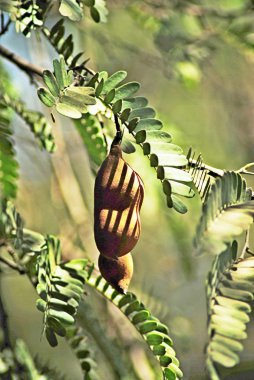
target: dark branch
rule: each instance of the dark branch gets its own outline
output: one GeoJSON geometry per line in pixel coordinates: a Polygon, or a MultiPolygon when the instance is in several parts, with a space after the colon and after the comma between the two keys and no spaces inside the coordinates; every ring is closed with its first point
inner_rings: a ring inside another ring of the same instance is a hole
{"type": "Polygon", "coordinates": [[[0,47],[0,55],[5,58],[7,59],[18,67],[23,71],[31,78],[33,78],[33,75],[37,75],[41,77],[43,73],[43,69],[40,67],[31,63],[23,58],[17,55],[3,46],[1,44],[0,47]]]}
{"type": "Polygon", "coordinates": [[[1,21],[0,36],[6,33],[8,30],[11,23],[12,22],[10,18],[8,20],[4,25],[4,21],[5,22],[4,18],[4,14],[2,12],[1,15],[1,21]]]}

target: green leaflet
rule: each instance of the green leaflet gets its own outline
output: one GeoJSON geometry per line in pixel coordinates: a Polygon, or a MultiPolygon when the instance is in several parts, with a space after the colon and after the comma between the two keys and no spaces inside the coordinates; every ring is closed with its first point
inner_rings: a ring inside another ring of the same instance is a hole
{"type": "Polygon", "coordinates": [[[158,361],[160,365],[165,379],[171,379],[169,378],[180,379],[183,375],[179,367],[179,362],[175,356],[175,352],[172,347],[173,343],[168,334],[168,328],[150,314],[150,313],[145,307],[137,298],[133,293],[128,293],[125,295],[120,294],[116,291],[108,284],[105,281],[101,276],[97,277],[92,274],[87,280],[87,284],[94,287],[103,295],[108,299],[113,301],[113,302],[128,318],[143,337],[149,346],[158,361]]]}
{"type": "Polygon", "coordinates": [[[112,109],[113,113],[116,114],[120,112],[122,108],[122,101],[120,98],[118,101],[113,104],[112,109]]]}
{"type": "Polygon", "coordinates": [[[103,89],[104,83],[104,79],[102,78],[99,82],[97,86],[96,87],[95,92],[95,96],[98,97],[99,97],[99,96],[101,93],[103,89]]]}
{"type": "Polygon", "coordinates": [[[185,156],[183,155],[174,154],[170,153],[162,153],[156,154],[152,153],[150,156],[150,162],[152,167],[162,166],[183,167],[187,164],[187,161],[185,156]]]}
{"type": "Polygon", "coordinates": [[[144,142],[143,147],[143,151],[145,155],[147,155],[153,153],[157,154],[164,153],[173,153],[180,154],[182,153],[182,149],[179,146],[165,142],[144,142]]]}
{"type": "Polygon", "coordinates": [[[154,110],[155,109],[153,109],[149,107],[145,107],[141,108],[133,109],[134,110],[130,113],[129,120],[129,121],[133,119],[134,118],[139,117],[141,119],[149,119],[154,118],[156,114],[154,110]]]}
{"type": "Polygon", "coordinates": [[[104,94],[104,95],[111,91],[111,90],[116,88],[126,77],[127,76],[127,72],[125,71],[118,71],[111,75],[105,82],[103,88],[102,94],[104,94]]]}
{"type": "Polygon", "coordinates": [[[124,99],[123,102],[123,109],[128,108],[132,108],[130,109],[134,110],[146,107],[148,105],[148,101],[145,97],[137,96],[138,97],[128,98],[124,99]]]}
{"type": "Polygon", "coordinates": [[[169,201],[169,197],[167,197],[167,200],[169,203],[169,207],[173,207],[175,210],[176,211],[182,214],[185,214],[187,212],[187,208],[181,200],[176,196],[172,194],[171,197],[170,201],[169,201]],[[172,206],[171,204],[170,202],[172,202],[172,206]]]}
{"type": "Polygon", "coordinates": [[[166,142],[170,143],[172,140],[172,139],[171,135],[165,132],[163,132],[159,130],[142,130],[138,132],[137,132],[135,136],[135,138],[137,143],[142,143],[146,141],[149,142],[158,142],[158,143],[162,142],[166,143],[166,142]]]}
{"type": "Polygon", "coordinates": [[[90,13],[93,20],[98,23],[99,21],[100,23],[100,14],[97,9],[98,8],[95,8],[94,6],[90,8],[90,13]]]}
{"type": "Polygon", "coordinates": [[[37,92],[38,94],[39,99],[48,107],[51,107],[55,105],[55,99],[54,97],[47,89],[43,88],[39,88],[37,92]]]}
{"type": "Polygon", "coordinates": [[[109,91],[104,98],[104,102],[107,106],[109,104],[114,100],[115,96],[115,89],[113,89],[109,91]]]}
{"type": "Polygon", "coordinates": [[[173,194],[177,194],[182,196],[191,198],[192,197],[196,194],[194,192],[189,186],[185,186],[187,185],[175,181],[171,181],[166,179],[167,180],[163,180],[163,190],[166,195],[169,196],[173,193],[173,194]]]}
{"type": "MultiPolygon", "coordinates": [[[[58,103],[56,106],[56,110],[61,114],[64,116],[69,117],[73,119],[78,119],[82,117],[82,114],[79,109],[77,109],[73,106],[66,103],[58,103]]],[[[78,106],[77,108],[79,108],[78,106]]]]}
{"type": "Polygon", "coordinates": [[[157,169],[157,177],[162,180],[165,179],[178,181],[183,182],[192,182],[192,178],[190,174],[182,170],[176,168],[165,166],[158,166],[157,169]]]}
{"type": "Polygon", "coordinates": [[[126,121],[128,120],[131,110],[130,108],[125,108],[127,109],[123,110],[120,116],[120,119],[122,123],[128,122],[126,121]]]}
{"type": "Polygon", "coordinates": [[[81,20],[83,16],[83,10],[82,3],[79,3],[75,0],[61,0],[59,10],[62,16],[68,17],[71,20],[76,22],[81,20]]]}
{"type": "MultiPolygon", "coordinates": [[[[60,90],[64,90],[66,82],[67,72],[63,73],[62,69],[63,65],[56,59],[54,59],[53,62],[54,71],[54,75],[56,79],[58,85],[60,89],[60,90]]],[[[62,56],[61,59],[60,57],[61,61],[62,61],[62,56]]]]}
{"type": "Polygon", "coordinates": [[[106,23],[107,22],[108,8],[107,10],[106,1],[104,0],[95,0],[94,6],[99,14],[100,20],[98,21],[106,23]]]}
{"type": "Polygon", "coordinates": [[[55,76],[48,70],[44,70],[43,75],[43,79],[46,85],[51,93],[54,97],[58,97],[60,94],[60,89],[56,80],[55,76]]]}
{"type": "Polygon", "coordinates": [[[131,96],[139,90],[140,86],[141,85],[137,82],[129,82],[117,88],[116,89],[115,97],[114,98],[114,102],[115,102],[120,99],[124,99],[129,97],[131,96]]]}
{"type": "Polygon", "coordinates": [[[163,126],[161,121],[156,119],[150,118],[148,119],[141,119],[134,128],[130,127],[129,128],[130,132],[134,132],[133,131],[136,133],[142,130],[158,130],[162,129],[163,126]]]}
{"type": "Polygon", "coordinates": [[[247,229],[253,221],[254,211],[254,202],[250,200],[251,196],[250,192],[246,188],[246,182],[238,173],[232,172],[226,172],[222,177],[217,179],[211,187],[210,191],[204,202],[202,210],[202,216],[198,225],[194,242],[200,253],[201,252],[209,252],[216,254],[224,249],[227,243],[247,229]]]}
{"type": "Polygon", "coordinates": [[[122,140],[121,147],[122,147],[122,151],[125,153],[130,154],[135,152],[136,150],[135,146],[133,145],[131,141],[130,141],[124,136],[122,140]]]}

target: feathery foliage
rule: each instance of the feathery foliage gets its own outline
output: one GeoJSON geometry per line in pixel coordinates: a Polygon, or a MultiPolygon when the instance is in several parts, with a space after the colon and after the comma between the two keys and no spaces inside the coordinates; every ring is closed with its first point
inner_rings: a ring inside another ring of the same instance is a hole
{"type": "Polygon", "coordinates": [[[225,367],[232,367],[240,362],[239,353],[243,350],[243,346],[240,341],[247,338],[246,325],[250,320],[249,315],[251,311],[251,303],[253,299],[254,285],[253,286],[254,272],[254,257],[237,259],[237,244],[234,240],[232,246],[228,244],[226,250],[215,258],[212,269],[209,273],[207,283],[208,330],[209,338],[209,342],[206,349],[207,357],[207,368],[210,374],[212,380],[220,380],[219,374],[215,362],[225,367]]]}
{"type": "Polygon", "coordinates": [[[12,130],[10,124],[10,113],[5,105],[0,103],[0,196],[8,198],[15,198],[17,191],[17,186],[16,182],[18,177],[18,164],[16,160],[15,155],[14,144],[12,136],[12,130]]]}
{"type": "Polygon", "coordinates": [[[42,373],[37,367],[24,341],[20,339],[17,339],[14,348],[10,347],[3,349],[0,353],[0,375],[3,379],[8,378],[12,379],[47,380],[53,380],[53,377],[52,377],[46,373],[42,373]]]}
{"type": "Polygon", "coordinates": [[[84,375],[84,379],[91,380],[97,380],[99,379],[96,373],[96,364],[92,357],[91,346],[88,339],[84,334],[82,329],[75,326],[67,327],[66,339],[68,343],[73,350],[76,356],[80,363],[81,368],[84,375]]]}
{"type": "Polygon", "coordinates": [[[114,117],[121,122],[122,126],[126,126],[129,132],[134,136],[135,140],[142,148],[143,154],[148,156],[150,161],[151,166],[156,168],[158,178],[162,180],[163,190],[166,195],[168,207],[172,208],[181,213],[185,213],[187,209],[179,197],[192,197],[196,194],[190,187],[192,182],[190,175],[181,169],[186,166],[188,161],[182,153],[182,149],[178,146],[171,143],[171,136],[167,133],[161,130],[163,126],[162,122],[155,118],[156,112],[150,107],[148,107],[148,100],[144,97],[134,95],[140,88],[139,82],[130,82],[122,84],[127,75],[126,71],[119,71],[108,77],[107,72],[102,72],[95,74],[87,84],[95,87],[95,95],[98,99],[97,104],[98,110],[101,110],[101,103],[105,106],[104,116],[110,109],[110,113],[106,116],[111,119],[114,117]]]}
{"type": "Polygon", "coordinates": [[[43,79],[47,87],[47,88],[38,88],[38,95],[41,101],[48,107],[55,106],[56,110],[61,114],[75,119],[77,118],[81,118],[82,114],[87,112],[87,106],[92,105],[96,103],[94,96],[94,90],[92,87],[76,86],[73,76],[73,72],[71,70],[67,72],[64,59],[61,56],[59,62],[56,58],[53,62],[54,68],[54,73],[48,70],[44,70],[43,75],[43,79]]]}
{"type": "Polygon", "coordinates": [[[101,294],[114,303],[118,307],[134,326],[141,335],[148,345],[161,367],[164,380],[176,379],[175,380],[182,378],[183,374],[179,367],[179,362],[174,351],[172,339],[168,336],[169,332],[167,326],[163,324],[149,312],[141,301],[139,301],[134,293],[128,293],[125,295],[119,293],[110,286],[100,275],[96,276],[91,273],[87,280],[87,284],[96,288],[101,294]]]}
{"type": "Polygon", "coordinates": [[[23,102],[19,100],[11,98],[6,94],[0,97],[0,104],[3,104],[15,111],[26,123],[29,127],[35,138],[37,140],[40,147],[50,152],[53,152],[55,148],[54,138],[52,134],[51,127],[44,116],[41,112],[34,111],[26,109],[26,108],[23,102]]]}
{"type": "Polygon", "coordinates": [[[64,20],[60,18],[53,26],[50,30],[44,26],[42,30],[43,33],[47,38],[58,54],[63,56],[69,68],[73,68],[77,66],[77,64],[82,67],[86,61],[79,61],[84,52],[81,52],[73,56],[74,44],[73,40],[73,36],[74,35],[70,34],[64,39],[65,29],[64,24],[64,20]]]}
{"type": "Polygon", "coordinates": [[[76,22],[80,21],[83,17],[83,8],[84,6],[89,8],[90,14],[92,18],[95,22],[106,21],[106,17],[108,13],[106,6],[106,2],[103,0],[60,0],[60,6],[59,11],[61,15],[67,17],[71,20],[76,22]]]}
{"type": "Polygon", "coordinates": [[[40,28],[43,24],[46,14],[49,9],[51,1],[49,0],[42,1],[38,0],[16,0],[7,2],[7,6],[2,6],[0,1],[0,9],[10,12],[10,17],[15,23],[16,31],[23,33],[26,37],[30,37],[31,31],[40,28]]]}
{"type": "Polygon", "coordinates": [[[254,201],[251,200],[252,190],[246,187],[246,182],[239,173],[233,172],[226,172],[221,178],[216,179],[215,183],[212,185],[209,193],[206,198],[202,208],[202,215],[198,226],[194,243],[200,252],[209,252],[213,254],[217,254],[226,248],[226,243],[231,242],[233,238],[239,235],[250,226],[253,221],[254,211],[254,201]]]}
{"type": "Polygon", "coordinates": [[[57,341],[56,334],[62,336],[66,336],[66,328],[74,323],[74,318],[81,298],[86,277],[86,273],[85,268],[88,260],[83,259],[77,259],[61,264],[60,241],[50,235],[46,240],[46,245],[38,257],[37,267],[38,273],[38,284],[36,289],[40,297],[37,301],[36,305],[39,310],[43,312],[44,318],[43,324],[47,339],[52,346],[57,346],[57,341]]]}
{"type": "Polygon", "coordinates": [[[40,253],[45,241],[44,237],[40,234],[31,230],[24,228],[24,223],[20,215],[13,204],[5,199],[0,199],[0,237],[1,245],[11,252],[12,258],[17,264],[18,268],[19,268],[26,272],[32,281],[36,275],[35,266],[35,258],[40,253]]]}
{"type": "MultiPolygon", "coordinates": [[[[95,22],[106,21],[107,12],[105,0],[60,0],[54,9],[61,18],[49,30],[45,23],[54,2],[48,0],[0,1],[1,16],[0,35],[5,34],[12,20],[17,30],[29,38],[32,31],[43,34],[59,55],[53,62],[54,71],[44,70],[43,79],[45,86],[38,89],[38,96],[44,105],[71,119],[78,119],[73,122],[81,137],[90,160],[93,173],[102,162],[107,154],[107,137],[112,138],[111,125],[115,123],[117,138],[122,134],[122,150],[133,154],[136,149],[123,132],[128,131],[156,171],[166,197],[168,206],[180,213],[188,212],[182,198],[192,198],[195,194],[191,186],[195,185],[203,203],[202,212],[195,239],[195,245],[200,251],[214,254],[215,258],[207,280],[208,333],[209,341],[206,349],[208,370],[211,380],[220,380],[219,366],[232,367],[239,363],[239,353],[244,349],[241,341],[247,337],[246,329],[253,299],[254,259],[246,256],[249,251],[247,237],[242,255],[237,258],[237,243],[232,240],[250,228],[254,215],[254,203],[252,190],[247,188],[246,182],[237,171],[227,172],[217,169],[212,173],[199,155],[197,160],[191,149],[186,157],[180,147],[172,143],[172,136],[163,130],[163,124],[145,97],[139,95],[140,84],[134,81],[126,83],[127,71],[120,70],[109,76],[106,71],[95,72],[86,66],[88,61],[82,59],[83,52],[75,53],[75,41],[73,35],[65,33],[65,18],[79,23],[88,12],[95,22]],[[5,17],[10,17],[6,23],[5,17]]],[[[95,267],[87,265],[88,259],[77,259],[62,263],[59,239],[52,236],[45,237],[41,234],[25,229],[23,221],[10,200],[16,196],[17,163],[15,157],[11,124],[11,110],[15,111],[29,126],[40,147],[52,153],[55,145],[49,124],[41,113],[26,109],[26,105],[8,92],[8,87],[1,83],[0,110],[0,239],[1,269],[5,270],[6,266],[28,276],[39,295],[36,305],[43,314],[43,329],[51,346],[57,346],[57,335],[65,337],[78,358],[85,379],[96,379],[95,363],[87,338],[75,322],[75,317],[83,295],[85,283],[95,288],[107,299],[114,303],[142,336],[160,365],[164,379],[177,380],[183,376],[166,326],[151,314],[144,305],[133,293],[119,294],[96,273],[95,267]]],[[[156,18],[158,3],[132,4],[132,14],[141,15],[139,22],[147,28],[151,21],[155,46],[169,55],[164,57],[169,78],[171,69],[185,84],[198,83],[201,77],[201,63],[215,48],[216,32],[224,40],[229,39],[253,49],[253,15],[245,14],[253,8],[252,0],[231,10],[184,2],[172,2],[169,7],[170,15],[156,18]],[[168,56],[172,60],[168,66],[168,56]]],[[[0,351],[0,375],[22,376],[29,379],[51,379],[56,378],[37,368],[24,343],[18,340],[14,349],[10,348],[0,351]]],[[[0,54],[14,63],[32,79],[34,69],[40,77],[41,69],[37,70],[24,59],[0,45],[0,54]]],[[[123,364],[116,354],[114,360],[110,360],[117,377],[128,373],[128,368],[122,371],[123,364]]],[[[156,70],[160,68],[156,56],[156,70]]]]}
{"type": "Polygon", "coordinates": [[[48,70],[44,70],[43,79],[48,88],[38,88],[38,95],[40,99],[46,106],[50,107],[55,106],[57,111],[62,114],[71,118],[77,119],[81,118],[82,114],[89,112],[89,106],[94,104],[93,114],[102,114],[111,119],[114,117],[122,123],[134,137],[137,143],[141,145],[144,155],[148,155],[151,166],[158,169],[158,177],[163,179],[162,183],[164,192],[167,198],[167,206],[181,213],[187,212],[187,209],[179,197],[193,197],[195,194],[191,187],[191,178],[189,174],[182,171],[181,168],[187,165],[188,161],[184,155],[180,147],[171,143],[171,136],[165,132],[161,132],[163,125],[161,121],[155,118],[155,112],[152,108],[147,106],[148,102],[146,98],[134,95],[139,89],[141,85],[137,82],[130,82],[122,84],[127,75],[126,71],[119,71],[108,77],[107,72],[96,73],[89,81],[88,78],[85,86],[74,86],[73,74],[72,70],[67,71],[65,65],[64,58],[61,56],[60,61],[54,60],[54,74],[48,70]]]}
{"type": "Polygon", "coordinates": [[[106,156],[107,150],[105,139],[102,132],[102,127],[99,122],[97,118],[89,114],[85,114],[80,120],[75,121],[75,125],[80,135],[89,155],[91,161],[98,165],[100,165],[106,156]]]}
{"type": "MultiPolygon", "coordinates": [[[[3,348],[0,352],[0,373],[1,379],[8,379],[17,380],[21,379],[28,380],[64,380],[63,374],[61,374],[54,369],[50,369],[49,365],[45,366],[42,366],[41,363],[37,363],[37,360],[33,358],[26,344],[22,339],[18,338],[13,345],[3,348]]],[[[0,327],[0,336],[2,336],[2,331],[0,327]]],[[[0,346],[1,344],[1,338],[0,340],[0,346]]]]}
{"type": "Polygon", "coordinates": [[[190,175],[192,179],[192,181],[196,188],[199,194],[202,201],[204,201],[210,189],[211,185],[214,181],[209,170],[205,167],[203,163],[203,159],[201,155],[198,155],[197,159],[195,160],[194,161],[195,156],[195,152],[192,151],[191,147],[188,152],[186,158],[187,156],[188,163],[187,170],[190,175]]]}

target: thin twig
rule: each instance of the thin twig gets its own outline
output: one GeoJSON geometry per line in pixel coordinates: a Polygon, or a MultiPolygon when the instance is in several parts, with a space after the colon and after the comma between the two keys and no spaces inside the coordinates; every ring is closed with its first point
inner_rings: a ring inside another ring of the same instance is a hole
{"type": "Polygon", "coordinates": [[[4,263],[7,266],[12,269],[17,271],[21,274],[25,274],[26,273],[24,269],[24,268],[21,267],[12,261],[0,256],[0,262],[4,263]]]}
{"type": "Polygon", "coordinates": [[[11,62],[17,66],[23,71],[32,79],[34,74],[42,77],[43,72],[43,69],[40,67],[31,63],[23,58],[12,52],[2,45],[0,45],[0,55],[7,59],[11,62]]]}
{"type": "Polygon", "coordinates": [[[0,36],[6,33],[8,30],[11,23],[12,22],[10,18],[8,20],[4,26],[4,22],[3,13],[1,13],[1,27],[0,36]]]}
{"type": "Polygon", "coordinates": [[[237,171],[239,174],[243,174],[254,175],[254,172],[252,171],[245,170],[250,168],[253,167],[254,167],[254,162],[250,162],[252,163],[249,163],[237,170],[237,171]]]}
{"type": "MultiPolygon", "coordinates": [[[[207,170],[209,175],[216,178],[217,177],[222,177],[224,174],[224,170],[220,169],[207,165],[203,163],[197,168],[200,170],[207,170]]],[[[191,159],[189,161],[189,166],[194,168],[198,166],[196,165],[200,163],[197,160],[191,159]]]]}
{"type": "Polygon", "coordinates": [[[243,246],[242,252],[239,258],[240,259],[244,259],[244,257],[247,251],[248,254],[249,252],[248,253],[249,249],[249,243],[250,233],[250,229],[248,228],[246,232],[245,238],[245,242],[244,247],[243,246]]]}
{"type": "MultiPolygon", "coordinates": [[[[3,302],[2,297],[1,286],[0,287],[0,326],[3,332],[3,341],[1,346],[1,350],[3,348],[7,348],[11,346],[10,340],[10,336],[8,326],[8,317],[6,311],[5,311],[3,302]]],[[[1,274],[1,269],[0,272],[1,274]]],[[[1,285],[1,282],[0,284],[1,285]]]]}

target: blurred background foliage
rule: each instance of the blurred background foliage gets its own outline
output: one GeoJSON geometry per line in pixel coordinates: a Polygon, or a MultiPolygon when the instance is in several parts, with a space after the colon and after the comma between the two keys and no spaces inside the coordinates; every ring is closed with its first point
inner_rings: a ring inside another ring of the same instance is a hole
{"type": "MultiPolygon", "coordinates": [[[[125,1],[107,0],[107,6],[109,11],[107,23],[95,24],[88,16],[78,23],[68,22],[68,31],[72,33],[78,50],[84,50],[91,68],[112,73],[118,70],[127,70],[129,80],[138,80],[142,85],[140,93],[148,98],[174,139],[186,152],[191,145],[197,155],[201,152],[206,163],[216,167],[235,170],[253,160],[254,80],[254,5],[252,1],[235,0],[201,1],[125,1]]],[[[204,348],[206,341],[206,310],[204,284],[212,259],[208,257],[195,257],[192,241],[200,213],[201,203],[198,196],[188,202],[189,213],[182,215],[167,209],[161,187],[147,161],[137,147],[137,153],[124,156],[145,182],[145,201],[141,212],[142,234],[134,253],[135,271],[130,290],[135,292],[153,313],[169,326],[187,380],[204,380],[204,348]]],[[[86,256],[96,262],[98,255],[93,236],[93,193],[94,175],[90,168],[88,154],[76,130],[68,119],[55,114],[55,124],[51,119],[48,110],[42,107],[27,76],[6,60],[1,62],[1,81],[5,79],[4,67],[10,71],[13,88],[5,81],[9,91],[16,92],[29,108],[41,110],[53,127],[57,148],[53,156],[39,149],[24,122],[16,115],[13,119],[15,146],[20,169],[18,196],[16,204],[26,223],[26,227],[45,233],[56,234],[60,239],[64,255],[68,258],[86,256]]],[[[120,378],[112,363],[112,352],[104,354],[108,341],[122,358],[119,365],[125,366],[127,356],[132,359],[130,373],[137,373],[121,378],[154,380],[160,377],[150,356],[131,327],[113,307],[102,300],[90,289],[86,289],[93,297],[87,297],[87,320],[81,320],[82,327],[95,326],[90,334],[94,340],[101,378],[108,380],[120,378]]],[[[64,342],[56,349],[51,349],[41,336],[41,317],[35,308],[36,294],[26,279],[12,273],[4,276],[2,282],[12,336],[25,339],[34,356],[40,356],[51,367],[57,367],[63,379],[79,379],[81,375],[76,359],[64,342]]],[[[36,33],[32,34],[29,45],[23,34],[16,34],[12,25],[11,32],[1,36],[1,43],[22,56],[44,68],[52,69],[51,63],[55,53],[45,40],[38,39],[36,33]]],[[[241,365],[236,369],[224,372],[223,379],[253,379],[254,372],[253,349],[254,328],[251,322],[241,365]]],[[[50,27],[58,20],[56,11],[48,21],[50,27]]]]}

